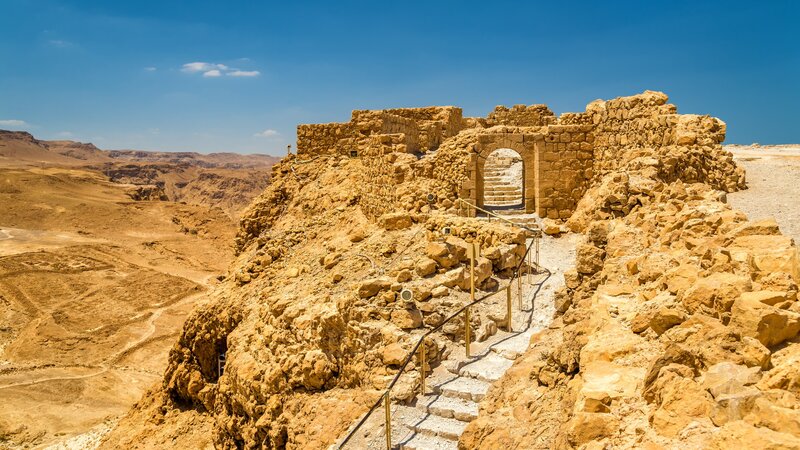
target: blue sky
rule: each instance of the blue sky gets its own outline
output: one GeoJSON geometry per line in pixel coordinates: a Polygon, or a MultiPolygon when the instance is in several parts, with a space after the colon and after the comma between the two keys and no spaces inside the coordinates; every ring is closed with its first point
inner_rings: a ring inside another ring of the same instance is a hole
{"type": "Polygon", "coordinates": [[[543,2],[465,1],[393,2],[125,1],[0,0],[0,128],[26,129],[39,138],[90,141],[102,148],[123,149],[254,152],[284,154],[298,123],[346,121],[352,109],[436,105],[461,105],[466,115],[484,116],[496,105],[547,103],[555,112],[582,111],[590,100],[632,94],[648,89],[665,91],[683,113],[712,114],[728,122],[728,143],[800,143],[800,1],[719,1],[543,2]]]}

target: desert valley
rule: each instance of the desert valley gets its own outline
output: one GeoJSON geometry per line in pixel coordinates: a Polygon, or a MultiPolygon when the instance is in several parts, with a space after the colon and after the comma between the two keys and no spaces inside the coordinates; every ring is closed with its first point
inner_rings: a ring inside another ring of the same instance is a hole
{"type": "Polygon", "coordinates": [[[26,132],[0,132],[0,347],[2,354],[0,361],[0,447],[45,447],[78,434],[103,432],[158,379],[165,366],[167,355],[189,311],[223,277],[232,258],[237,216],[253,197],[268,185],[271,165],[277,158],[228,154],[217,155],[104,152],[89,144],[39,141],[26,132]]]}

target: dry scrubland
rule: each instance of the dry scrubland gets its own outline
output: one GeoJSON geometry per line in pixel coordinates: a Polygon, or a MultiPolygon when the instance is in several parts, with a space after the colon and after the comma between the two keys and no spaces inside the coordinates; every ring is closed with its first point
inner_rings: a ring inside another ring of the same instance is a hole
{"type": "MultiPolygon", "coordinates": [[[[93,430],[81,439],[92,444],[162,375],[168,353],[188,313],[217,280],[232,259],[235,222],[228,213],[237,214],[246,189],[230,194],[207,185],[215,194],[218,207],[163,201],[135,201],[142,186],[112,182],[105,173],[90,168],[108,154],[80,143],[37,141],[25,133],[0,133],[0,306],[0,448],[38,448],[93,430]],[[74,153],[91,148],[95,156],[74,153]],[[64,157],[65,148],[74,152],[64,157]]],[[[162,161],[159,166],[162,176],[186,177],[191,165],[178,169],[162,161]]],[[[254,176],[239,170],[242,180],[254,176]]],[[[202,185],[202,180],[194,179],[189,184],[202,185]]],[[[135,160],[124,165],[138,165],[135,160]]],[[[266,175],[259,185],[266,185],[266,175]]]]}

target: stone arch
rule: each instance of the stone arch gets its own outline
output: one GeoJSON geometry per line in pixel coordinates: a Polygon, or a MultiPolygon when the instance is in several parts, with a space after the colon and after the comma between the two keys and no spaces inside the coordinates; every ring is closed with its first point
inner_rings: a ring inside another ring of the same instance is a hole
{"type": "Polygon", "coordinates": [[[489,153],[485,159],[481,161],[483,167],[482,190],[483,194],[480,202],[484,208],[501,210],[508,209],[518,210],[524,207],[524,193],[525,189],[524,176],[525,164],[521,154],[516,150],[508,148],[499,148],[489,153]],[[511,161],[521,161],[521,173],[518,174],[518,179],[514,172],[520,168],[518,164],[511,161]],[[494,168],[489,169],[490,165],[494,168]]]}
{"type": "Polygon", "coordinates": [[[526,213],[533,213],[537,211],[538,189],[538,174],[537,149],[539,141],[542,141],[542,136],[537,134],[507,133],[481,135],[479,139],[479,143],[476,149],[476,156],[473,160],[475,165],[474,169],[474,192],[473,201],[480,207],[484,207],[484,191],[485,165],[487,157],[496,150],[506,148],[513,150],[521,156],[523,163],[523,206],[526,213]]]}

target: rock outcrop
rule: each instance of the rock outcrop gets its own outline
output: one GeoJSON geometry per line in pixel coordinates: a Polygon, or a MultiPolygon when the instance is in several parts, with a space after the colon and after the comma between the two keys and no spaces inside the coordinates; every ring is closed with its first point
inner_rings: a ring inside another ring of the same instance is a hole
{"type": "Polygon", "coordinates": [[[486,396],[478,419],[468,427],[460,442],[460,448],[529,448],[800,448],[800,431],[793,424],[800,410],[795,382],[798,372],[793,355],[800,351],[797,292],[800,269],[797,247],[779,231],[773,220],[753,222],[726,204],[724,192],[743,187],[744,174],[708,134],[719,127],[713,121],[694,117],[680,120],[678,145],[652,148],[633,146],[623,149],[622,156],[583,197],[567,226],[584,234],[575,271],[567,274],[565,291],[559,293],[560,314],[548,329],[533,337],[530,349],[486,396]]]}

